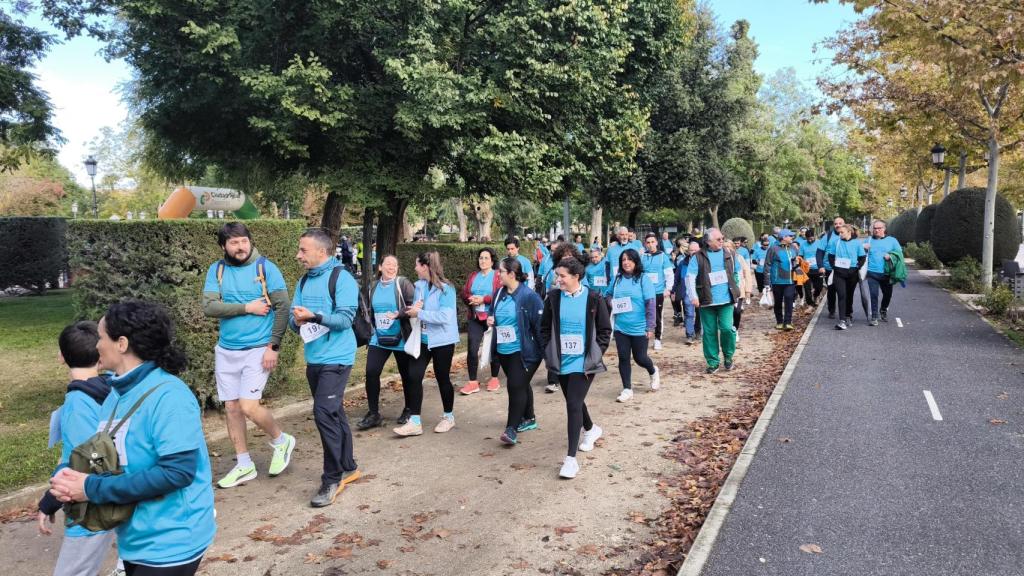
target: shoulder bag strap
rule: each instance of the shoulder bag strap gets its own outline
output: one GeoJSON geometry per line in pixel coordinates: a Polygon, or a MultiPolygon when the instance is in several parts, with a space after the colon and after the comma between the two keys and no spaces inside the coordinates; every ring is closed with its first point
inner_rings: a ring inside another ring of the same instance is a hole
{"type": "Polygon", "coordinates": [[[149,396],[167,382],[161,382],[144,393],[135,403],[123,417],[119,420],[117,425],[110,429],[110,424],[116,415],[116,409],[119,402],[115,403],[115,408],[108,423],[107,429],[108,427],[107,433],[113,436],[115,436],[124,423],[127,421],[149,396]]]}

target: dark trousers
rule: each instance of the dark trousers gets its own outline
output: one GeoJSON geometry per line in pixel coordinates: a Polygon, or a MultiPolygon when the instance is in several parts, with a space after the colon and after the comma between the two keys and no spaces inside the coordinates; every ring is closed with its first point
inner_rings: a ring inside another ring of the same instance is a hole
{"type": "Polygon", "coordinates": [[[352,367],[348,365],[332,364],[308,364],[306,370],[306,375],[313,397],[313,410],[315,423],[318,429],[323,449],[323,467],[322,482],[326,484],[339,482],[343,472],[357,469],[353,456],[353,438],[343,406],[344,393],[352,367]]]}
{"type": "Polygon", "coordinates": [[[193,576],[196,572],[203,558],[199,558],[187,564],[172,566],[150,566],[132,563],[128,561],[123,561],[126,575],[131,576],[193,576]]]}
{"type": "Polygon", "coordinates": [[[810,270],[808,275],[809,279],[802,285],[805,303],[809,305],[816,305],[823,288],[823,273],[819,270],[810,270]]]}
{"type": "Polygon", "coordinates": [[[409,405],[408,386],[409,356],[403,352],[386,349],[371,345],[367,347],[367,352],[365,386],[369,413],[379,413],[380,379],[384,366],[389,357],[393,354],[396,362],[403,385],[403,393],[407,407],[409,405]]]}
{"type": "Polygon", "coordinates": [[[681,321],[683,318],[683,309],[682,302],[677,298],[670,298],[673,311],[673,321],[681,321]]]}
{"type": "MultiPolygon", "coordinates": [[[[483,335],[487,328],[486,321],[481,321],[473,317],[467,323],[468,348],[467,353],[467,365],[469,380],[476,381],[478,375],[479,353],[483,335]]],[[[497,377],[499,372],[499,363],[497,358],[493,358],[490,367],[491,377],[497,377]]]]}
{"type": "Polygon", "coordinates": [[[593,379],[593,375],[586,375],[578,372],[566,375],[558,375],[559,383],[566,400],[568,443],[567,456],[575,457],[580,440],[581,428],[589,431],[594,426],[585,403],[586,397],[593,379]]]}
{"type": "Polygon", "coordinates": [[[835,275],[835,269],[831,273],[833,276],[833,282],[827,289],[827,309],[830,315],[836,311],[837,288],[837,284],[839,281],[838,276],[835,275]]]}
{"type": "Polygon", "coordinates": [[[419,358],[410,358],[409,369],[409,393],[407,403],[412,415],[420,416],[423,398],[423,379],[428,365],[433,359],[433,366],[443,405],[443,412],[448,413],[453,412],[454,402],[454,389],[451,379],[450,372],[455,348],[454,344],[429,349],[425,343],[421,343],[421,348],[419,358]]]}
{"type": "Polygon", "coordinates": [[[759,293],[763,293],[765,287],[764,280],[764,276],[763,272],[755,272],[755,277],[757,288],[759,293]]]}
{"type": "Polygon", "coordinates": [[[524,366],[521,353],[517,352],[509,355],[497,354],[502,369],[506,375],[506,387],[508,395],[508,413],[506,427],[517,427],[521,421],[535,418],[533,392],[530,383],[540,364],[539,361],[528,368],[524,366]]]}
{"type": "Polygon", "coordinates": [[[836,270],[833,285],[836,289],[836,297],[840,307],[839,314],[841,318],[848,318],[852,317],[853,309],[854,293],[859,280],[859,272],[855,270],[836,270]]]}
{"type": "Polygon", "coordinates": [[[630,354],[639,367],[645,368],[648,374],[654,374],[655,370],[654,365],[647,352],[648,342],[646,335],[640,336],[631,336],[616,330],[614,334],[615,342],[618,355],[618,367],[623,389],[631,389],[631,369],[630,354]]]}
{"type": "Polygon", "coordinates": [[[891,301],[893,290],[893,286],[889,276],[883,273],[867,272],[867,279],[869,290],[871,306],[871,318],[878,318],[879,314],[879,289],[881,292],[882,297],[880,305],[880,310],[887,311],[891,301]]]}
{"type": "Polygon", "coordinates": [[[774,304],[774,313],[777,324],[792,324],[793,309],[796,296],[796,286],[792,284],[787,284],[783,285],[773,284],[772,289],[774,304]]]}
{"type": "Polygon", "coordinates": [[[745,298],[740,298],[735,302],[734,307],[734,320],[733,324],[734,328],[738,331],[740,327],[742,314],[744,309],[745,303],[745,298]]]}
{"type": "Polygon", "coordinates": [[[658,293],[656,296],[656,324],[654,334],[654,338],[660,340],[662,337],[663,322],[662,317],[664,305],[664,293],[658,293]]]}

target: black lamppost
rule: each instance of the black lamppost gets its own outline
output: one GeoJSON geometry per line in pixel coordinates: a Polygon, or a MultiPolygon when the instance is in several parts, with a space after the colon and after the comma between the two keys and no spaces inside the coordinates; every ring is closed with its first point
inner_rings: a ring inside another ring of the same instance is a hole
{"type": "Polygon", "coordinates": [[[951,168],[944,163],[945,160],[946,150],[940,143],[936,143],[936,145],[930,150],[932,162],[935,167],[936,168],[944,171],[943,199],[948,196],[951,177],[951,168]]]}
{"type": "Polygon", "coordinates": [[[95,183],[94,179],[98,162],[91,154],[85,161],[86,170],[91,179],[93,207],[94,218],[98,218],[98,210],[96,192],[95,183]]]}

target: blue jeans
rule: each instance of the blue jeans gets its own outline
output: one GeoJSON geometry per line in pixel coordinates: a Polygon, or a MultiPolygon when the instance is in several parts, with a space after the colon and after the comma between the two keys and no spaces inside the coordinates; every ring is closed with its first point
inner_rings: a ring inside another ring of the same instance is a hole
{"type": "Polygon", "coordinates": [[[871,318],[876,319],[879,315],[879,291],[881,291],[881,310],[887,310],[891,300],[893,290],[893,286],[889,276],[881,273],[871,272],[867,272],[867,279],[869,290],[871,306],[871,318]]]}
{"type": "Polygon", "coordinates": [[[683,300],[684,305],[685,319],[685,328],[687,337],[695,337],[696,333],[700,328],[700,319],[698,315],[698,311],[688,297],[683,300]]]}

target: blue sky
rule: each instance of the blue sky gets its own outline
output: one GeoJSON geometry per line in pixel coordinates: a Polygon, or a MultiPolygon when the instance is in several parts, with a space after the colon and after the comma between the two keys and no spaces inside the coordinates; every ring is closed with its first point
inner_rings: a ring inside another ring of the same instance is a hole
{"type": "MultiPolygon", "coordinates": [[[[55,108],[55,122],[67,141],[60,151],[59,160],[74,173],[79,182],[87,185],[88,179],[82,162],[89,153],[87,142],[97,136],[103,126],[116,126],[126,117],[127,112],[118,92],[118,86],[131,78],[131,69],[123,61],[107,62],[99,55],[102,46],[90,38],[77,38],[53,47],[36,69],[41,87],[49,93],[55,108]]],[[[839,5],[833,0],[828,4],[811,4],[806,0],[708,0],[707,4],[717,16],[723,28],[727,28],[736,20],[742,18],[751,22],[751,36],[758,42],[760,54],[755,67],[765,78],[781,68],[793,67],[806,87],[813,90],[815,78],[828,70],[830,55],[824,52],[813,52],[813,46],[856,19],[856,15],[848,5],[839,5]]],[[[42,26],[38,19],[29,19],[33,25],[42,26]]]]}

